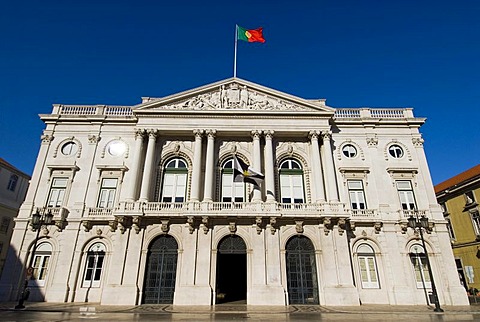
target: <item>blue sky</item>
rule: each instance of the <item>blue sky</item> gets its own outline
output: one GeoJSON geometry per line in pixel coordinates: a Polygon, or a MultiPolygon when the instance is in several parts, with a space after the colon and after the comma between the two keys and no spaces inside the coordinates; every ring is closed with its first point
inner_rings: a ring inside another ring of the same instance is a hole
{"type": "Polygon", "coordinates": [[[0,83],[1,133],[0,156],[24,172],[32,174],[44,126],[37,114],[50,113],[53,103],[79,104],[133,105],[139,103],[142,96],[159,97],[196,87],[233,76],[234,24],[249,28],[264,27],[265,44],[238,43],[237,77],[305,98],[326,98],[330,107],[413,107],[415,115],[427,118],[427,123],[421,128],[425,141],[425,148],[434,183],[438,183],[479,163],[480,135],[478,131],[480,88],[480,1],[472,0],[451,1],[409,0],[396,1],[370,0],[224,1],[94,0],[0,1],[0,83]]]}

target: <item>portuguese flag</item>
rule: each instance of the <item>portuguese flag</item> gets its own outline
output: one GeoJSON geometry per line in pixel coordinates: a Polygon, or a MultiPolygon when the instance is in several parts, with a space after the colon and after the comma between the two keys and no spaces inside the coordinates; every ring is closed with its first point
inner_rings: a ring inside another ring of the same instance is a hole
{"type": "Polygon", "coordinates": [[[246,29],[242,27],[238,26],[237,27],[237,39],[249,42],[259,42],[263,43],[266,41],[263,37],[263,28],[261,27],[257,29],[246,29]]]}

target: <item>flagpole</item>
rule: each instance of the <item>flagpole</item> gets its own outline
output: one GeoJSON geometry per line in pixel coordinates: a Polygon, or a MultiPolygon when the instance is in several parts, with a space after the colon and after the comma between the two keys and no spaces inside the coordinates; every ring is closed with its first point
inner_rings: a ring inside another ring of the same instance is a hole
{"type": "Polygon", "coordinates": [[[238,32],[238,26],[236,23],[235,30],[235,42],[234,59],[234,78],[236,78],[236,70],[237,54],[237,48],[238,32]]]}

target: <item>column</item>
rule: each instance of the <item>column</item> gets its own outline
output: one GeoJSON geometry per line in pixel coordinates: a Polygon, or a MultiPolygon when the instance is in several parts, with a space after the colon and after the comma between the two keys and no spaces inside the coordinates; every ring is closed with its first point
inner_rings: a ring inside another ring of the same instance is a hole
{"type": "MultiPolygon", "coordinates": [[[[261,172],[261,165],[260,136],[261,132],[257,130],[255,130],[251,132],[251,133],[253,141],[253,163],[252,167],[257,171],[261,172]]],[[[252,201],[260,201],[262,200],[261,195],[261,190],[257,189],[254,188],[252,201]]]]}
{"type": "Polygon", "coordinates": [[[203,130],[195,129],[193,132],[195,136],[195,141],[193,161],[192,177],[191,186],[191,194],[190,201],[199,201],[199,192],[201,176],[201,166],[202,162],[201,158],[202,154],[202,138],[203,130]]]}
{"type": "Polygon", "coordinates": [[[137,129],[135,133],[135,144],[131,174],[131,180],[127,186],[126,201],[131,202],[135,201],[135,194],[137,190],[139,170],[140,169],[141,153],[143,144],[143,140],[145,136],[145,130],[141,129],[137,129]]]}
{"type": "Polygon", "coordinates": [[[324,167],[326,175],[326,189],[327,197],[328,201],[339,201],[336,183],[334,163],[331,145],[331,135],[332,135],[331,131],[323,131],[322,133],[323,143],[322,147],[324,152],[323,155],[325,160],[324,167]]]}
{"type": "Polygon", "coordinates": [[[266,197],[266,201],[271,202],[275,201],[275,194],[274,171],[274,162],[273,145],[272,140],[274,132],[273,130],[264,131],[265,139],[265,175],[266,197]]]}
{"type": "Polygon", "coordinates": [[[147,131],[148,137],[147,151],[146,154],[144,170],[142,180],[140,196],[140,201],[149,201],[150,192],[150,188],[152,180],[155,156],[155,146],[157,135],[158,134],[157,130],[151,129],[147,131]]]}
{"type": "Polygon", "coordinates": [[[205,174],[204,197],[203,201],[213,201],[213,193],[214,171],[214,150],[215,138],[216,130],[207,130],[207,142],[206,165],[205,174]]]}
{"type": "Polygon", "coordinates": [[[314,180],[314,184],[316,197],[316,202],[321,202],[325,201],[325,193],[324,189],[322,168],[320,156],[319,144],[318,139],[320,131],[310,131],[309,136],[310,137],[312,150],[311,149],[312,161],[312,167],[314,180]]]}

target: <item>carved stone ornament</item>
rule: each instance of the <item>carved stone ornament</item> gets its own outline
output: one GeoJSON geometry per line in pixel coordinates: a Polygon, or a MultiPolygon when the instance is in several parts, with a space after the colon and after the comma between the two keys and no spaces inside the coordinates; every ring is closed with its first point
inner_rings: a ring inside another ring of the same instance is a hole
{"type": "Polygon", "coordinates": [[[421,137],[414,137],[413,139],[412,137],[412,142],[415,147],[423,147],[424,139],[421,137]]]}
{"type": "Polygon", "coordinates": [[[401,232],[402,234],[406,234],[408,226],[408,224],[406,223],[400,223],[401,232]]]}
{"type": "Polygon", "coordinates": [[[209,230],[208,223],[208,218],[207,216],[203,216],[202,219],[202,223],[204,234],[207,234],[209,230]]]}
{"type": "Polygon", "coordinates": [[[376,147],[378,144],[378,138],[375,136],[371,137],[367,137],[366,140],[368,147],[376,147]]]}
{"type": "Polygon", "coordinates": [[[262,231],[262,217],[256,217],[255,221],[257,234],[260,235],[262,231]]]}
{"type": "Polygon", "coordinates": [[[303,221],[299,220],[297,221],[295,221],[295,227],[296,231],[298,234],[302,234],[304,231],[303,225],[303,221]]]}
{"type": "Polygon", "coordinates": [[[236,233],[237,229],[236,224],[235,222],[230,222],[229,225],[229,230],[231,235],[232,233],[232,235],[236,233]]]}
{"type": "Polygon", "coordinates": [[[168,233],[169,229],[169,220],[161,220],[161,229],[163,233],[168,233]]]}
{"type": "Polygon", "coordinates": [[[118,229],[120,230],[121,234],[124,234],[126,230],[127,222],[127,218],[124,216],[118,216],[118,229]]]}
{"type": "Polygon", "coordinates": [[[338,221],[337,226],[338,224],[338,231],[340,236],[342,236],[344,234],[346,226],[346,219],[344,218],[339,218],[338,221]]]}
{"type": "Polygon", "coordinates": [[[115,220],[110,220],[108,223],[111,232],[115,232],[118,226],[118,222],[115,220]]]}
{"type": "Polygon", "coordinates": [[[308,109],[294,103],[288,102],[273,96],[253,90],[235,82],[222,85],[216,90],[209,92],[200,94],[175,103],[166,105],[161,107],[162,109],[183,110],[227,110],[231,109],[242,110],[260,110],[283,111],[304,111],[308,109]]]}
{"type": "Polygon", "coordinates": [[[379,234],[379,231],[380,233],[382,226],[383,228],[383,223],[381,222],[375,222],[374,224],[375,234],[379,234]]]}
{"type": "Polygon", "coordinates": [[[188,216],[187,218],[187,222],[190,235],[191,233],[192,235],[195,229],[194,226],[194,216],[188,216]]]}
{"type": "Polygon", "coordinates": [[[42,225],[41,231],[44,236],[47,236],[49,233],[50,232],[46,225],[44,225],[43,227],[42,225]]]}
{"type": "Polygon", "coordinates": [[[270,217],[270,224],[269,222],[270,227],[270,231],[272,235],[274,235],[276,231],[276,226],[275,228],[276,222],[276,218],[274,217],[270,217]]]}
{"type": "Polygon", "coordinates": [[[42,144],[48,144],[54,139],[53,135],[47,134],[43,134],[41,137],[42,144]]]}
{"type": "Polygon", "coordinates": [[[141,229],[141,217],[137,216],[133,216],[132,219],[132,227],[137,235],[139,233],[141,229]]]}
{"type": "Polygon", "coordinates": [[[83,221],[82,222],[82,226],[84,227],[84,231],[87,232],[88,232],[92,229],[93,225],[93,223],[91,221],[85,220],[83,221]]]}
{"type": "Polygon", "coordinates": [[[327,217],[323,219],[324,232],[327,237],[331,229],[333,229],[333,225],[332,221],[330,217],[327,217]]]}
{"type": "Polygon", "coordinates": [[[103,232],[99,227],[96,231],[97,236],[101,236],[103,232]]]}
{"type": "Polygon", "coordinates": [[[91,134],[89,135],[88,136],[88,142],[91,144],[95,144],[99,142],[101,138],[99,137],[101,136],[91,134]]]}

